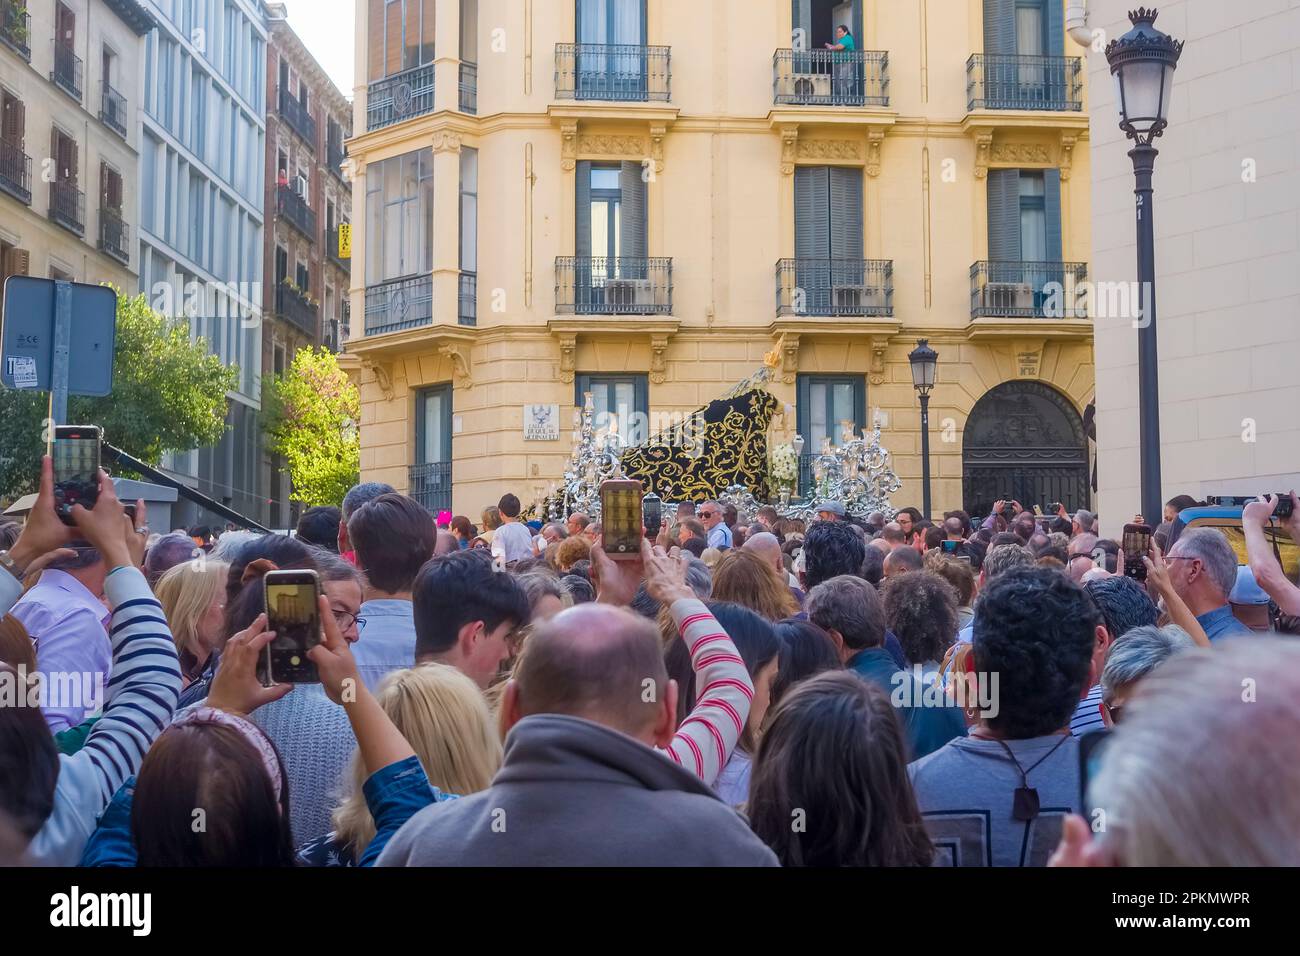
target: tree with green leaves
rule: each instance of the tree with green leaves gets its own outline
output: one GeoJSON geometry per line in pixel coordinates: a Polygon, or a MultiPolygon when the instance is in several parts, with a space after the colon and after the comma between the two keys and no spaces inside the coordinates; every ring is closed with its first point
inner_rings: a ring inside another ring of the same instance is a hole
{"type": "Polygon", "coordinates": [[[285,458],[292,485],[292,498],[305,506],[340,505],[345,494],[359,478],[360,446],[358,427],[360,416],[360,393],[339,365],[336,356],[326,348],[299,349],[285,373],[273,379],[263,397],[264,419],[270,451],[285,458]]]}
{"type": "MultiPolygon", "coordinates": [[[[112,394],[104,397],[69,396],[69,423],[101,426],[105,441],[156,467],[164,455],[217,444],[226,430],[227,394],[238,385],[238,368],[225,366],[219,356],[211,354],[205,339],[193,339],[186,319],[170,319],[152,309],[144,295],[128,296],[118,293],[112,394]]],[[[49,410],[49,393],[0,389],[0,494],[11,500],[36,489],[39,456],[45,452],[44,433],[49,410]]]]}

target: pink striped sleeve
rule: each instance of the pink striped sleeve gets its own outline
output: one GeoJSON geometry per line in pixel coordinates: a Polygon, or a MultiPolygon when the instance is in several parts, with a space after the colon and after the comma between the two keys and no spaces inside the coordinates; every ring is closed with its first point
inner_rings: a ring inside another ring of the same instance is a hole
{"type": "Polygon", "coordinates": [[[681,636],[691,653],[698,697],[695,707],[682,723],[666,753],[670,758],[697,773],[706,784],[712,786],[736,746],[748,717],[753,693],[752,681],[734,644],[702,602],[683,598],[669,608],[681,636]]]}

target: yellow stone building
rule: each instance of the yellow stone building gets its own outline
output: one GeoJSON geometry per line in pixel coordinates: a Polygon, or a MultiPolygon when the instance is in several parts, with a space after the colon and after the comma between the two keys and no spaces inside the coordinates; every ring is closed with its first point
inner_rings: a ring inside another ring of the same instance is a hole
{"type": "Polygon", "coordinates": [[[1087,75],[1063,26],[1065,0],[394,0],[357,0],[354,138],[348,143],[353,194],[351,325],[345,362],[361,385],[362,478],[386,481],[432,508],[474,515],[509,489],[525,500],[561,476],[571,448],[574,405],[590,390],[599,411],[621,411],[620,428],[691,412],[745,378],[779,345],[781,361],[773,388],[810,453],[838,438],[845,418],[861,429],[877,416],[904,487],[894,504],[921,504],[920,413],[907,356],[922,337],[940,354],[930,413],[934,509],[983,508],[1006,493],[1039,504],[1088,505],[1090,464],[1082,420],[1094,392],[1092,329],[1088,313],[1089,200],[1087,75]],[[525,436],[525,405],[559,406],[557,438],[536,433],[525,436]]]}

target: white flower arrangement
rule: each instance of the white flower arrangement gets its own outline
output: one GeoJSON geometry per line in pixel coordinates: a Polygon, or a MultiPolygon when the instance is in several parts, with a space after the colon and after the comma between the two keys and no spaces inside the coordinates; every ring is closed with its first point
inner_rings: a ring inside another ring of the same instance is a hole
{"type": "Polygon", "coordinates": [[[770,473],[773,481],[780,486],[792,486],[798,478],[799,459],[791,444],[783,444],[774,448],[771,453],[770,473]]]}

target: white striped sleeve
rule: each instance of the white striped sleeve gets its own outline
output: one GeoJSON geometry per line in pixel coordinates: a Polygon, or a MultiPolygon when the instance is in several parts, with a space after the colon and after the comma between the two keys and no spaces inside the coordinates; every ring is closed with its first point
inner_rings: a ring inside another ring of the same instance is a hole
{"type": "Polygon", "coordinates": [[[103,713],[92,729],[83,748],[73,759],[88,760],[95,768],[104,807],[127,778],[137,772],[145,753],[169,723],[179,700],[181,677],[174,642],[162,609],[139,570],[132,568],[115,571],[105,581],[105,593],[113,610],[110,625],[112,664],[106,687],[103,713]]]}
{"type": "Polygon", "coordinates": [[[744,663],[732,641],[701,600],[682,599],[671,605],[670,612],[690,653],[695,674],[696,705],[679,727],[666,753],[671,759],[696,773],[709,786],[713,785],[740,738],[748,718],[753,694],[753,685],[744,663]]]}

